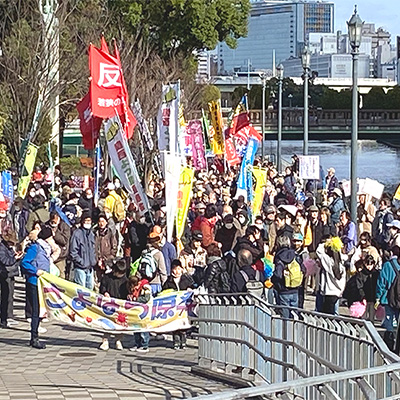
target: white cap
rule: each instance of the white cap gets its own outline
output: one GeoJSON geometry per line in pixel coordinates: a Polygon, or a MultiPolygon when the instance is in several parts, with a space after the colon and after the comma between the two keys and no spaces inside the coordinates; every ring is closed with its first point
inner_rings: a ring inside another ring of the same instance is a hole
{"type": "Polygon", "coordinates": [[[108,183],[107,188],[107,189],[111,190],[115,190],[115,186],[114,183],[110,183],[112,182],[108,183]]]}

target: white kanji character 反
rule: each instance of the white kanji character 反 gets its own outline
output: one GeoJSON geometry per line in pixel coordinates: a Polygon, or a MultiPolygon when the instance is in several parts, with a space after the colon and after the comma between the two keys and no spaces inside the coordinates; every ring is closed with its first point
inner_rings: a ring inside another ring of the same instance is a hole
{"type": "Polygon", "coordinates": [[[105,88],[118,87],[122,87],[122,84],[120,80],[121,72],[119,66],[107,64],[105,63],[100,63],[100,77],[98,82],[98,86],[101,86],[105,88]]]}

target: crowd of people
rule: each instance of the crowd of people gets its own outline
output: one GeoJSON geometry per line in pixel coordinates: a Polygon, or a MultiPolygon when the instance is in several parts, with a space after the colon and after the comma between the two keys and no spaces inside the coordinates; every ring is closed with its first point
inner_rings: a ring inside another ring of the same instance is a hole
{"type": "MultiPolygon", "coordinates": [[[[31,346],[40,349],[46,347],[39,339],[39,333],[45,330],[40,324],[37,284],[38,277],[46,271],[110,297],[145,302],[165,289],[182,290],[203,289],[210,294],[256,292],[266,296],[269,302],[281,306],[282,318],[294,318],[295,311],[284,306],[303,308],[306,296],[315,300],[315,311],[338,315],[340,302],[345,302],[353,316],[374,320],[384,308],[383,324],[386,329],[385,342],[393,349],[394,333],[399,315],[400,303],[393,288],[397,283],[400,267],[398,260],[400,252],[400,209],[395,209],[393,199],[385,193],[379,200],[361,192],[357,212],[357,221],[352,221],[342,189],[333,168],[328,168],[325,180],[301,182],[298,177],[298,160],[296,156],[281,176],[272,163],[257,158],[255,164],[266,168],[268,177],[261,209],[254,215],[251,203],[237,193],[238,169],[226,169],[222,164],[210,164],[207,171],[196,171],[189,210],[183,237],[168,242],[166,232],[165,181],[155,178],[145,185],[150,207],[143,215],[126,193],[118,178],[103,182],[99,198],[95,205],[92,187],[77,188],[75,176],[64,177],[59,166],[55,168],[53,180],[39,169],[35,169],[26,199],[16,197],[12,205],[0,206],[0,236],[1,327],[6,328],[18,323],[14,318],[13,302],[15,277],[22,273],[26,281],[26,298],[25,317],[31,321],[31,346]]],[[[135,334],[133,351],[148,352],[149,333],[135,334]]],[[[185,348],[186,331],[176,331],[173,336],[174,349],[185,348]]],[[[109,336],[105,335],[100,346],[102,350],[109,350],[109,336]]],[[[116,349],[123,350],[122,337],[116,337],[116,349]]]]}

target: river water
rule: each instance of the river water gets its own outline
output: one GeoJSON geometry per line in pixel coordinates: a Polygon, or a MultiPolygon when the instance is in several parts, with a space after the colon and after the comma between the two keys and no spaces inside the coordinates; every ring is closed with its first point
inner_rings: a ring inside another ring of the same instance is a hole
{"type": "MultiPolygon", "coordinates": [[[[359,141],[358,148],[358,177],[374,179],[385,185],[385,191],[391,192],[395,191],[400,182],[400,149],[394,149],[378,143],[375,141],[359,141]]],[[[319,155],[321,164],[324,170],[330,167],[335,168],[338,180],[349,179],[350,173],[350,141],[331,142],[327,141],[309,141],[309,155],[319,155]]],[[[285,161],[291,161],[291,155],[296,154],[301,155],[302,151],[302,141],[282,141],[282,156],[285,161]]],[[[265,153],[268,154],[271,152],[276,155],[276,141],[265,141],[265,153]]]]}

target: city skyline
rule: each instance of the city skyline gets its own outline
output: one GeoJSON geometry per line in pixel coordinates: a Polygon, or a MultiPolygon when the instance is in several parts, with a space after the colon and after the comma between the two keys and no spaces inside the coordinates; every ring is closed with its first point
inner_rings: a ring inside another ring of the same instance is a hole
{"type": "Polygon", "coordinates": [[[358,8],[358,12],[363,21],[370,23],[374,23],[377,28],[381,27],[390,32],[392,36],[391,43],[395,45],[396,43],[396,35],[400,35],[400,29],[398,25],[400,18],[400,13],[398,10],[398,0],[385,0],[380,2],[378,7],[376,0],[362,0],[350,2],[347,0],[332,0],[335,4],[335,30],[342,30],[343,32],[347,32],[347,26],[346,22],[350,19],[354,9],[354,4],[357,4],[358,8]]]}

